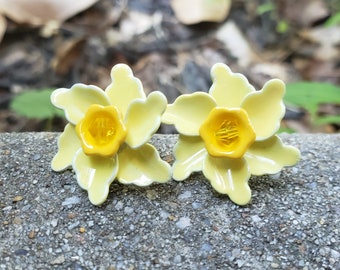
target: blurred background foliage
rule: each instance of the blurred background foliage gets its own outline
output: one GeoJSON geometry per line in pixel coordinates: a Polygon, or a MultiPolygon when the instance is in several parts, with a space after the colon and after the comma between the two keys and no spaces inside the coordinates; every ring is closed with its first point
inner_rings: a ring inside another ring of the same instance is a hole
{"type": "MultiPolygon", "coordinates": [[[[70,86],[78,82],[97,85],[104,90],[109,81],[109,75],[112,65],[122,62],[129,64],[136,75],[143,83],[146,93],[155,90],[161,90],[171,103],[178,95],[198,91],[208,91],[211,81],[209,70],[216,61],[228,64],[234,72],[242,72],[258,90],[270,78],[280,78],[288,84],[285,99],[287,111],[280,130],[292,132],[324,132],[329,133],[340,132],[340,0],[256,0],[252,1],[240,0],[170,0],[88,0],[72,2],[65,0],[55,1],[39,0],[31,0],[29,6],[25,0],[0,0],[0,132],[41,131],[47,130],[61,131],[65,124],[63,113],[52,106],[49,97],[53,89],[70,86]]],[[[170,127],[161,127],[160,132],[164,133],[175,132],[170,127]]]]}

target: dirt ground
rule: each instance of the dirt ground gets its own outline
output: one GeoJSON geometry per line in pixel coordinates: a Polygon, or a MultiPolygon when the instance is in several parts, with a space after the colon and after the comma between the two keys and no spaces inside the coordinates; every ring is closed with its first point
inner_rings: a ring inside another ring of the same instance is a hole
{"type": "MultiPolygon", "coordinates": [[[[221,22],[204,22],[191,25],[186,25],[180,22],[168,0],[100,0],[87,9],[73,16],[54,28],[49,25],[35,27],[29,24],[23,24],[6,17],[7,27],[0,45],[0,132],[42,131],[46,130],[61,131],[65,123],[63,119],[58,118],[47,120],[28,119],[15,113],[10,107],[10,103],[17,94],[34,89],[68,87],[77,82],[96,85],[105,89],[109,82],[110,67],[118,63],[128,63],[132,68],[136,77],[140,78],[147,93],[154,90],[160,90],[166,95],[170,104],[180,94],[198,91],[207,91],[211,85],[210,70],[213,64],[220,62],[228,64],[234,72],[240,72],[246,75],[251,83],[259,90],[269,78],[280,78],[287,83],[304,80],[311,81],[328,82],[340,86],[340,24],[328,28],[325,23],[331,16],[340,12],[340,1],[302,0],[298,1],[288,0],[271,1],[257,0],[253,1],[239,0],[232,1],[230,10],[226,19],[221,22]]],[[[288,108],[283,125],[298,132],[326,132],[331,133],[339,131],[339,122],[318,126],[311,125],[308,113],[302,109],[288,108]]],[[[339,104],[323,104],[319,111],[333,115],[340,115],[339,104]]],[[[164,126],[160,132],[168,133],[174,131],[164,126]]]]}

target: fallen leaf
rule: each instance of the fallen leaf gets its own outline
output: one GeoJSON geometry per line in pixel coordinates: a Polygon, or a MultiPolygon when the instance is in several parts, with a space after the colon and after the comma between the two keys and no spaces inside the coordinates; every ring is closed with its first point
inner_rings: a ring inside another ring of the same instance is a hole
{"type": "Polygon", "coordinates": [[[331,27],[317,27],[310,29],[300,31],[299,34],[301,37],[306,39],[310,41],[316,42],[320,44],[335,45],[340,44],[340,26],[333,26],[331,27]]]}
{"type": "Polygon", "coordinates": [[[252,63],[257,61],[258,57],[251,47],[251,46],[241,31],[236,24],[232,21],[228,21],[220,27],[216,34],[216,38],[224,44],[229,53],[233,56],[238,59],[238,64],[242,67],[247,67],[252,63]]]}
{"type": "Polygon", "coordinates": [[[57,52],[55,57],[52,59],[51,63],[52,67],[58,75],[63,75],[69,72],[80,55],[85,44],[85,39],[81,38],[75,38],[70,40],[66,41],[60,45],[57,52]]]}
{"type": "Polygon", "coordinates": [[[296,71],[293,67],[284,63],[278,62],[261,62],[253,65],[249,68],[249,78],[255,83],[260,86],[264,85],[267,81],[271,79],[276,78],[280,79],[287,83],[287,82],[296,81],[300,79],[299,76],[296,71]]]}
{"type": "Polygon", "coordinates": [[[339,59],[340,55],[339,51],[337,47],[340,43],[340,26],[333,26],[331,27],[318,27],[310,29],[306,29],[299,32],[299,35],[304,39],[313,42],[317,43],[320,45],[315,52],[315,58],[321,60],[325,61],[335,59],[339,59]]]}
{"type": "Polygon", "coordinates": [[[231,4],[231,0],[184,0],[186,1],[180,0],[172,0],[171,5],[173,9],[178,20],[184,24],[194,24],[205,21],[212,22],[222,22],[227,16],[229,12],[231,4]]]}
{"type": "Polygon", "coordinates": [[[319,21],[329,16],[330,12],[326,4],[326,1],[322,0],[298,0],[300,1],[292,0],[285,0],[280,2],[283,7],[283,12],[286,18],[290,21],[294,23],[298,26],[304,26],[302,27],[310,26],[319,21]]]}
{"type": "Polygon", "coordinates": [[[1,42],[3,37],[6,31],[7,23],[6,24],[6,20],[0,13],[0,44],[1,42]]]}
{"type": "Polygon", "coordinates": [[[0,13],[8,17],[14,21],[18,23],[25,23],[37,26],[40,26],[52,21],[62,22],[72,17],[78,13],[88,8],[99,0],[86,0],[78,1],[60,0],[56,1],[48,0],[29,0],[31,1],[23,0],[0,0],[0,13]]]}
{"type": "Polygon", "coordinates": [[[130,40],[133,36],[144,33],[148,30],[153,27],[156,27],[160,25],[162,21],[162,14],[158,12],[155,12],[152,16],[136,11],[130,11],[124,16],[120,22],[120,29],[121,39],[126,41],[130,40]]]}

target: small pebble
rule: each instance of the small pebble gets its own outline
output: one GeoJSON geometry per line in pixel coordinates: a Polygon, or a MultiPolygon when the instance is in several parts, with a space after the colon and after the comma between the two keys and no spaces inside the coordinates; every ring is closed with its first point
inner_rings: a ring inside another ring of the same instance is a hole
{"type": "Polygon", "coordinates": [[[76,217],[76,214],[74,213],[68,213],[67,217],[70,219],[72,219],[76,217]]]}
{"type": "Polygon", "coordinates": [[[36,234],[34,230],[31,230],[28,235],[28,236],[30,239],[34,239],[36,234]]]}
{"type": "Polygon", "coordinates": [[[173,262],[174,260],[174,264],[175,262],[177,264],[182,262],[182,257],[180,255],[176,255],[174,258],[173,262]]]}
{"type": "Polygon", "coordinates": [[[52,227],[56,227],[58,224],[58,220],[57,219],[53,219],[51,222],[52,227]]]}
{"type": "Polygon", "coordinates": [[[13,202],[18,202],[24,199],[23,198],[22,196],[16,196],[13,198],[13,202]]]}
{"type": "Polygon", "coordinates": [[[190,218],[186,217],[182,217],[176,222],[176,226],[181,229],[185,229],[187,227],[191,226],[191,222],[190,218]]]}
{"type": "Polygon", "coordinates": [[[198,202],[193,202],[192,205],[193,209],[195,209],[196,210],[201,208],[202,206],[202,204],[198,202]]]}
{"type": "Polygon", "coordinates": [[[34,154],[36,155],[32,155],[34,156],[32,157],[34,161],[36,161],[40,159],[41,158],[41,154],[34,154]]]}
{"type": "Polygon", "coordinates": [[[278,267],[279,269],[279,264],[275,263],[271,263],[271,268],[277,269],[278,267]]]}
{"type": "Polygon", "coordinates": [[[67,198],[62,202],[62,206],[70,206],[75,204],[79,204],[81,201],[81,199],[79,197],[75,196],[67,198]]]}
{"type": "Polygon", "coordinates": [[[64,263],[65,261],[65,259],[63,255],[59,256],[57,258],[52,261],[51,262],[52,265],[59,265],[64,263]]]}
{"type": "Polygon", "coordinates": [[[65,233],[65,238],[67,239],[72,238],[72,234],[68,232],[65,233]]]}
{"type": "Polygon", "coordinates": [[[178,196],[178,200],[185,200],[191,197],[192,195],[191,191],[185,191],[185,192],[181,194],[178,196]]]}
{"type": "Polygon", "coordinates": [[[15,250],[14,254],[18,256],[25,256],[29,253],[28,250],[24,249],[19,249],[15,250]]]}
{"type": "Polygon", "coordinates": [[[15,217],[13,220],[13,224],[19,225],[22,224],[22,219],[19,217],[15,217]]]}

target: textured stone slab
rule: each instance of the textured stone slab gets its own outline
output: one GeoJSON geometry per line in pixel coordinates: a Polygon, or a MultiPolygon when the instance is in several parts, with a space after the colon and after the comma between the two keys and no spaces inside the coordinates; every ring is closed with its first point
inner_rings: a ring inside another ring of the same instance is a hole
{"type": "MultiPolygon", "coordinates": [[[[228,197],[215,193],[200,172],[183,182],[171,181],[167,184],[151,186],[144,188],[113,183],[107,202],[101,208],[91,205],[85,192],[78,187],[72,172],[56,173],[51,171],[49,163],[56,151],[56,133],[23,133],[19,134],[0,134],[0,269],[204,269],[340,269],[339,230],[340,135],[281,135],[284,141],[301,149],[302,159],[297,166],[285,169],[278,175],[251,178],[250,183],[253,192],[252,203],[245,207],[240,207],[232,203],[228,197]]],[[[177,137],[168,135],[160,135],[152,139],[166,161],[173,162],[171,151],[177,137]]]]}

